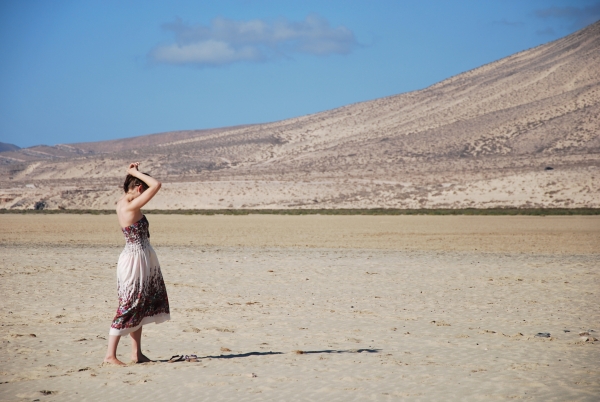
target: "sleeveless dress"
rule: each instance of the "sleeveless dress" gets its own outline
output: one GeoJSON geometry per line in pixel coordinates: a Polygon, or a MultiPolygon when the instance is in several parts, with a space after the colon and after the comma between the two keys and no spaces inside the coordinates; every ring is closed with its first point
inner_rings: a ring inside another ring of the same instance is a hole
{"type": "Polygon", "coordinates": [[[154,322],[158,324],[170,319],[170,314],[167,294],[158,259],[154,250],[149,242],[149,222],[144,215],[139,221],[127,227],[122,229],[126,241],[126,245],[119,258],[117,268],[117,275],[119,306],[115,317],[110,328],[109,335],[125,335],[135,331],[143,325],[154,322]]]}

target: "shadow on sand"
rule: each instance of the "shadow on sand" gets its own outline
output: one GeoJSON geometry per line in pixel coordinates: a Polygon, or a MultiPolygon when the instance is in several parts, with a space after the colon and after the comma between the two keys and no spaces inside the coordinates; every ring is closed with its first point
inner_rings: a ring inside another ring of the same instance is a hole
{"type": "MultiPolygon", "coordinates": [[[[260,356],[279,355],[288,353],[301,355],[304,354],[330,354],[353,353],[379,353],[382,349],[356,349],[340,350],[329,349],[325,350],[316,350],[308,351],[298,350],[290,352],[275,352],[271,351],[267,352],[251,352],[235,354],[228,354],[214,355],[200,356],[196,357],[199,361],[203,359],[226,359],[241,358],[253,356],[260,356]]],[[[156,360],[153,362],[167,362],[170,360],[156,360]]],[[[176,361],[183,361],[183,355],[181,360],[176,361]]]]}
{"type": "Polygon", "coordinates": [[[215,359],[225,359],[240,358],[254,356],[258,356],[279,355],[288,353],[297,354],[329,354],[352,353],[378,353],[382,349],[353,349],[349,350],[325,350],[303,351],[301,350],[289,352],[252,352],[236,354],[223,354],[215,356],[207,356],[199,357],[199,359],[204,359],[208,358],[215,359]]]}

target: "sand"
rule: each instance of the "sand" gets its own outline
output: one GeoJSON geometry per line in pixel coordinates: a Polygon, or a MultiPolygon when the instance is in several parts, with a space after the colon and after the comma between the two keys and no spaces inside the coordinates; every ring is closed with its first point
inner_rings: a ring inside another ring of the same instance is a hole
{"type": "MultiPolygon", "coordinates": [[[[143,351],[157,362],[119,368],[102,365],[109,325],[116,309],[116,262],[123,243],[114,215],[0,215],[0,285],[1,297],[0,400],[78,401],[136,397],[159,400],[487,400],[492,399],[597,400],[600,393],[600,343],[591,339],[600,337],[600,217],[268,216],[183,216],[149,215],[151,238],[159,257],[170,298],[172,321],[144,326],[143,351]],[[198,363],[165,363],[171,355],[195,353],[202,358],[198,363]],[[550,338],[535,337],[538,332],[550,332],[550,338]],[[591,330],[587,342],[578,333],[591,330]]],[[[124,338],[118,354],[125,360],[129,357],[129,340],[124,338]]]]}

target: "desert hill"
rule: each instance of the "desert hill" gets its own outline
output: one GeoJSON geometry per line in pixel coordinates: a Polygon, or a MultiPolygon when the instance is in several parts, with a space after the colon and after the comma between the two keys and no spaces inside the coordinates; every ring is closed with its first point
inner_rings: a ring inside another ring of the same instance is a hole
{"type": "Polygon", "coordinates": [[[20,149],[20,147],[16,145],[2,142],[0,142],[0,152],[11,151],[20,149]]]}
{"type": "Polygon", "coordinates": [[[142,160],[142,169],[164,181],[163,191],[148,207],[164,209],[207,208],[369,208],[560,207],[600,207],[600,21],[566,37],[519,53],[450,78],[425,89],[348,106],[311,115],[270,123],[209,130],[182,131],[104,142],[32,147],[0,153],[0,208],[32,208],[36,201],[44,200],[49,208],[113,208],[128,161],[142,160]]]}

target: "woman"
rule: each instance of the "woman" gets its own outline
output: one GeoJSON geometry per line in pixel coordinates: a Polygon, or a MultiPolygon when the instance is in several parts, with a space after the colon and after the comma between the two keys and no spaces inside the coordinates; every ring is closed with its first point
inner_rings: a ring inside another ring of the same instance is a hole
{"type": "Polygon", "coordinates": [[[161,183],[148,175],[138,171],[139,162],[130,164],[123,187],[125,193],[117,203],[117,216],[126,240],[126,245],[119,258],[117,269],[119,307],[110,329],[107,353],[104,362],[120,365],[126,365],[115,356],[121,335],[129,334],[132,340],[132,351],[131,360],[136,363],[149,362],[149,358],[143,355],[141,348],[142,326],[151,322],[160,323],[170,319],[168,299],[157,256],[149,242],[149,223],[140,209],[154,197],[161,187],[161,183]]]}

